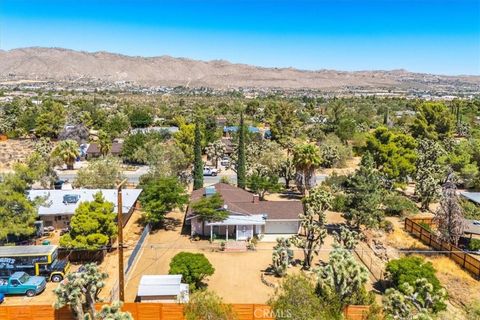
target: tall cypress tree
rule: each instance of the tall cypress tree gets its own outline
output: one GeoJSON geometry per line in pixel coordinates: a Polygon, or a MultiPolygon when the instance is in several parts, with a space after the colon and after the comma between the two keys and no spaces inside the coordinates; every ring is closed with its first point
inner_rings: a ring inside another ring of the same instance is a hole
{"type": "Polygon", "coordinates": [[[193,185],[193,189],[195,190],[199,189],[203,187],[203,163],[202,159],[201,140],[201,135],[199,121],[197,120],[195,125],[194,146],[194,165],[193,180],[194,178],[193,185]]]}
{"type": "Polygon", "coordinates": [[[245,189],[246,181],[246,166],[245,143],[245,129],[243,115],[243,111],[240,116],[239,137],[238,149],[237,172],[237,186],[240,188],[245,189]]]}

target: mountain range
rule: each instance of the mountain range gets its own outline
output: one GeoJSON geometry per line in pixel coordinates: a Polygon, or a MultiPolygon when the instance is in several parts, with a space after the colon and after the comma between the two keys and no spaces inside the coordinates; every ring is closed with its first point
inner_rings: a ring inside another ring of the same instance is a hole
{"type": "Polygon", "coordinates": [[[115,83],[124,81],[144,86],[168,86],[209,87],[218,89],[239,88],[317,89],[322,90],[355,89],[390,89],[456,92],[480,92],[480,76],[463,75],[455,76],[437,75],[411,72],[403,70],[380,71],[382,70],[349,72],[345,71],[325,70],[308,71],[291,68],[268,68],[249,65],[232,63],[223,60],[201,61],[184,58],[176,58],[168,56],[151,57],[129,56],[106,52],[88,52],[57,48],[31,47],[0,51],[0,80],[3,82],[24,80],[65,82],[84,81],[115,83]]]}

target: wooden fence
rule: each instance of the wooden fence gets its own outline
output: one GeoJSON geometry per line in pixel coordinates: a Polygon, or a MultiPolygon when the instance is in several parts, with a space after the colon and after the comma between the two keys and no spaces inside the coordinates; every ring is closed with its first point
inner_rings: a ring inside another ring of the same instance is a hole
{"type": "Polygon", "coordinates": [[[416,218],[418,219],[405,218],[405,230],[409,232],[414,236],[429,246],[446,254],[453,260],[463,268],[471,273],[478,279],[480,279],[480,260],[473,255],[465,252],[460,248],[440,239],[418,223],[424,223],[429,225],[433,225],[433,222],[431,218],[416,218]]]}
{"type": "MultiPolygon", "coordinates": [[[[52,306],[40,305],[29,305],[27,306],[0,306],[0,320],[7,320],[74,320],[71,313],[70,309],[66,307],[56,311],[52,306]]],[[[130,312],[135,320],[184,320],[183,311],[183,305],[179,304],[145,303],[125,303],[121,309],[130,312]]],[[[275,316],[268,305],[256,304],[233,304],[232,307],[236,314],[239,320],[274,320],[275,316]]],[[[344,311],[344,315],[346,319],[355,320],[365,320],[370,306],[348,306],[344,311]]],[[[97,308],[102,306],[98,303],[97,308]]]]}

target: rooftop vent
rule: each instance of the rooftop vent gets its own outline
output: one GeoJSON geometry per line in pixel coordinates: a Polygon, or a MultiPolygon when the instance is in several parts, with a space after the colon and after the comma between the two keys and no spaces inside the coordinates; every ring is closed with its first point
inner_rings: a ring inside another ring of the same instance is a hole
{"type": "Polygon", "coordinates": [[[214,195],[216,192],[215,186],[209,186],[205,187],[205,194],[203,194],[207,197],[214,195]]]}
{"type": "Polygon", "coordinates": [[[80,195],[68,194],[67,194],[63,196],[63,203],[66,204],[75,204],[79,201],[80,197],[80,195]]]}

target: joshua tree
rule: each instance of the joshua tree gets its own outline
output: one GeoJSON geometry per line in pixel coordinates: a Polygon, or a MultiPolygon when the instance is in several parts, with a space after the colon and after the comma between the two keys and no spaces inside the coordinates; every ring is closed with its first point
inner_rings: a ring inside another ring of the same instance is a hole
{"type": "Polygon", "coordinates": [[[123,305],[119,302],[115,302],[111,304],[113,305],[103,305],[100,311],[96,314],[96,319],[100,320],[133,320],[132,316],[129,312],[125,312],[121,311],[121,306],[123,305]]]}
{"type": "Polygon", "coordinates": [[[206,153],[208,158],[214,163],[216,168],[218,168],[218,164],[219,158],[223,157],[225,154],[226,150],[226,146],[220,139],[216,141],[208,144],[206,148],[206,153]]]}
{"type": "Polygon", "coordinates": [[[418,152],[418,156],[416,164],[416,179],[415,194],[420,198],[421,204],[421,210],[424,211],[428,209],[431,202],[435,200],[439,197],[441,180],[444,170],[443,166],[439,164],[439,158],[446,153],[445,152],[442,146],[436,141],[424,139],[420,141],[417,151],[418,152]]]}
{"type": "Polygon", "coordinates": [[[284,238],[277,238],[277,244],[273,247],[272,262],[272,266],[274,271],[277,276],[282,277],[286,275],[287,269],[289,265],[293,259],[293,250],[291,249],[291,245],[289,240],[284,238]]]}
{"type": "Polygon", "coordinates": [[[315,177],[315,171],[321,164],[321,157],[320,150],[317,145],[311,144],[303,144],[298,146],[294,149],[293,156],[294,154],[293,160],[295,167],[297,171],[297,185],[300,190],[303,194],[307,195],[309,190],[312,188],[312,181],[315,177]]]}
{"type": "Polygon", "coordinates": [[[358,304],[367,303],[368,297],[364,287],[368,279],[368,271],[363,265],[359,264],[348,250],[337,247],[330,254],[329,261],[327,265],[319,268],[318,273],[318,283],[317,290],[321,296],[329,297],[333,297],[338,300],[339,305],[342,309],[346,304],[358,304]]]}
{"type": "Polygon", "coordinates": [[[79,147],[77,142],[73,140],[63,140],[58,143],[53,152],[54,156],[60,158],[67,166],[67,170],[73,170],[74,166],[75,159],[80,155],[79,147]]]}
{"type": "Polygon", "coordinates": [[[362,236],[363,235],[355,231],[349,229],[343,226],[341,226],[339,232],[334,232],[333,236],[335,241],[335,246],[338,246],[348,250],[354,250],[357,245],[362,236]]]}
{"type": "Polygon", "coordinates": [[[433,319],[432,315],[436,313],[435,306],[443,304],[446,298],[446,291],[443,289],[435,292],[432,284],[425,278],[421,278],[416,280],[414,287],[408,283],[403,283],[398,289],[394,288],[387,289],[383,301],[383,307],[388,319],[399,319],[412,320],[417,319],[428,320],[433,319]]]}
{"type": "Polygon", "coordinates": [[[96,263],[85,264],[85,270],[81,272],[77,272],[69,273],[66,277],[54,291],[57,298],[55,304],[55,308],[58,309],[66,305],[70,306],[70,307],[76,320],[95,319],[96,313],[95,304],[99,299],[99,293],[105,285],[104,280],[108,277],[107,273],[100,272],[96,263]]]}
{"type": "Polygon", "coordinates": [[[434,219],[438,226],[438,233],[440,238],[453,244],[457,245],[461,235],[463,235],[465,226],[463,210],[456,192],[456,186],[452,179],[452,174],[449,174],[442,188],[442,195],[440,205],[436,212],[434,219]]]}
{"type": "Polygon", "coordinates": [[[329,190],[322,187],[314,188],[308,197],[307,195],[303,200],[304,208],[304,213],[299,215],[301,232],[292,238],[292,243],[297,247],[303,249],[304,257],[303,268],[310,269],[314,254],[317,255],[321,246],[322,245],[327,234],[325,227],[325,211],[330,208],[333,198],[329,190]]]}

